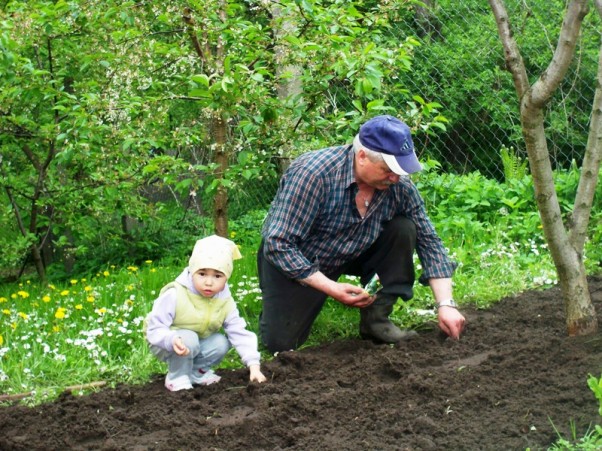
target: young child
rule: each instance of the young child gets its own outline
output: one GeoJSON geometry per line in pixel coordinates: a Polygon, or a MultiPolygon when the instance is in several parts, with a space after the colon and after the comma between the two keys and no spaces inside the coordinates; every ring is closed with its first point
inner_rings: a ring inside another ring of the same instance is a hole
{"type": "Polygon", "coordinates": [[[213,234],[196,242],[187,267],[176,279],[162,289],[145,321],[145,333],[152,352],[156,357],[168,363],[168,371],[164,385],[171,391],[191,389],[193,384],[206,385],[218,382],[221,378],[210,368],[220,363],[232,345],[244,363],[250,370],[250,381],[263,382],[267,379],[260,370],[260,357],[256,335],[246,329],[246,322],[240,315],[226,282],[233,272],[233,260],[241,258],[239,250],[232,241],[213,234]],[[222,326],[227,336],[219,333],[222,326]]]}

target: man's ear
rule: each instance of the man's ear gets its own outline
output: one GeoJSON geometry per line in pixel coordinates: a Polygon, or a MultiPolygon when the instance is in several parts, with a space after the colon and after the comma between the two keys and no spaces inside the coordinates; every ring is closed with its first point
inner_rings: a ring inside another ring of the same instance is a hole
{"type": "Polygon", "coordinates": [[[368,158],[366,151],[362,148],[360,148],[358,152],[356,154],[358,161],[359,164],[363,165],[366,161],[368,158]]]}

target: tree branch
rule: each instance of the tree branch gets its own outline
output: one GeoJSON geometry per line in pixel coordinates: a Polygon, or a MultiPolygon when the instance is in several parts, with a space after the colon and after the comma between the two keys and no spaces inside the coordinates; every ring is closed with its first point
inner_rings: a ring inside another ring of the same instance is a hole
{"type": "MultiPolygon", "coordinates": [[[[569,239],[574,248],[581,253],[587,236],[587,230],[597,184],[602,154],[602,41],[601,39],[598,57],[598,68],[595,94],[592,106],[592,111],[587,144],[582,166],[581,174],[575,200],[573,214],[573,227],[570,232],[569,239]]],[[[602,18],[602,0],[594,0],[598,13],[602,18]]]]}
{"type": "Polygon", "coordinates": [[[206,55],[204,53],[201,45],[196,34],[194,26],[195,25],[194,20],[192,17],[192,10],[187,7],[184,12],[183,19],[186,25],[188,33],[193,45],[195,51],[201,60],[203,64],[207,63],[206,55]]]}
{"type": "Polygon", "coordinates": [[[504,49],[507,68],[512,75],[517,93],[521,100],[530,87],[524,63],[511,29],[508,16],[504,4],[503,0],[488,0],[495,18],[498,30],[504,49]]]}
{"type": "Polygon", "coordinates": [[[589,11],[588,0],[573,0],[569,4],[565,14],[558,41],[553,57],[549,65],[539,78],[533,85],[531,100],[532,104],[537,107],[543,107],[564,78],[568,69],[572,62],[575,49],[583,20],[589,11]]]}

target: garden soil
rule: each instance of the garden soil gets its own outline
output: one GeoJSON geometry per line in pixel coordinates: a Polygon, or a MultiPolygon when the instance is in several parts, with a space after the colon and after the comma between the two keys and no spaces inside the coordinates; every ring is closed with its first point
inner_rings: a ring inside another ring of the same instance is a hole
{"type": "MultiPolygon", "coordinates": [[[[435,328],[423,331],[415,339],[393,346],[375,344],[355,338],[293,352],[282,352],[262,367],[269,381],[260,385],[248,382],[247,370],[219,370],[223,380],[219,384],[171,393],[164,388],[161,374],[142,386],[120,385],[84,395],[62,394],[56,401],[32,408],[19,404],[0,406],[0,449],[6,450],[435,450],[544,450],[558,438],[558,432],[569,439],[573,428],[579,437],[600,422],[598,403],[587,384],[588,373],[600,378],[602,367],[602,334],[577,338],[567,338],[561,292],[557,287],[543,291],[531,291],[507,298],[487,310],[463,309],[468,324],[460,342],[447,339],[435,328]]],[[[591,279],[590,288],[602,331],[602,279],[591,279]]]]}

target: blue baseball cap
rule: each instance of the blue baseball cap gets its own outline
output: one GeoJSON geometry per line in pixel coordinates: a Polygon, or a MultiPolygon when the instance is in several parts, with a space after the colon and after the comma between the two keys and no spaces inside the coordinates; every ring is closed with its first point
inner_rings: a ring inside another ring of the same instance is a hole
{"type": "Polygon", "coordinates": [[[394,117],[389,115],[381,115],[373,118],[364,123],[360,128],[358,139],[361,146],[365,149],[381,153],[384,160],[392,172],[399,175],[406,175],[420,171],[422,167],[417,158],[415,152],[410,129],[405,123],[394,117]]]}

